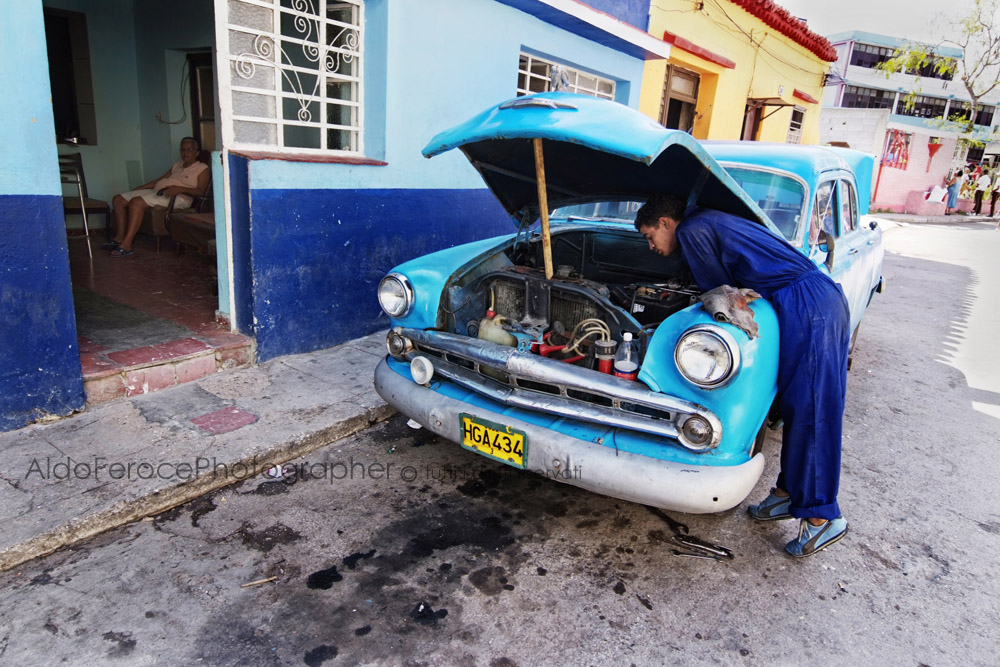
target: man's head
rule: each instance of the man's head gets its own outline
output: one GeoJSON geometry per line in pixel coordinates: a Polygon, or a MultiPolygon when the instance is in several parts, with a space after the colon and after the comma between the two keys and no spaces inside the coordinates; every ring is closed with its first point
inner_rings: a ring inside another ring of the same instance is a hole
{"type": "Polygon", "coordinates": [[[200,151],[200,147],[198,141],[192,137],[184,137],[180,143],[180,153],[184,164],[189,165],[196,161],[200,151]]]}
{"type": "Polygon", "coordinates": [[[653,194],[638,211],[635,220],[635,227],[648,241],[651,250],[665,256],[672,254],[677,248],[676,229],[682,220],[685,207],[685,201],[675,195],[667,194],[653,194]]]}

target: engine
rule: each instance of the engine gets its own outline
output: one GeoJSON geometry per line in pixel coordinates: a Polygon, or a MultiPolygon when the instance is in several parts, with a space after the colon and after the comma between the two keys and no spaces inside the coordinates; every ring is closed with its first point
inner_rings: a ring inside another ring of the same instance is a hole
{"type": "Polygon", "coordinates": [[[535,353],[590,367],[595,367],[596,344],[600,341],[620,342],[624,333],[629,331],[643,350],[648,337],[663,320],[694,302],[700,293],[697,287],[674,280],[663,283],[639,282],[625,284],[601,283],[581,277],[572,266],[559,266],[552,279],[545,279],[544,270],[525,266],[510,265],[484,274],[464,291],[465,303],[453,311],[453,324],[455,332],[525,349],[535,353]]]}

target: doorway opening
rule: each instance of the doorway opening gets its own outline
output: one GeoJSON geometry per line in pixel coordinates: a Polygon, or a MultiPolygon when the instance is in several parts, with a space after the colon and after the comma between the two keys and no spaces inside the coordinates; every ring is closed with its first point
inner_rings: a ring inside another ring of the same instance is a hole
{"type": "MultiPolygon", "coordinates": [[[[232,332],[228,321],[219,315],[219,278],[216,266],[215,230],[210,191],[201,206],[185,209],[149,208],[133,244],[133,255],[114,257],[107,246],[115,223],[111,212],[102,233],[103,216],[88,217],[89,239],[83,235],[83,217],[69,208],[83,199],[74,186],[64,188],[69,260],[81,364],[88,404],[147,393],[253,362],[253,340],[232,332]]],[[[129,89],[120,69],[109,69],[89,60],[87,36],[89,15],[45,8],[46,33],[50,48],[50,71],[59,155],[78,154],[80,174],[85,173],[91,196],[111,204],[115,195],[157,180],[165,164],[176,163],[181,136],[194,136],[205,150],[216,150],[216,85],[211,46],[177,50],[136,43],[135,50],[146,49],[151,59],[161,57],[164,86],[138,86],[138,100],[118,100],[134,107],[141,131],[120,122],[79,82],[92,83],[94,92],[110,87],[129,89]],[[170,156],[155,156],[153,173],[143,173],[142,160],[169,140],[170,156]],[[158,99],[162,110],[142,114],[144,100],[158,99]]],[[[95,19],[89,34],[98,34],[107,27],[95,19]]],[[[124,59],[137,57],[126,45],[119,56],[124,59]]],[[[212,33],[210,23],[203,32],[212,33]]]]}

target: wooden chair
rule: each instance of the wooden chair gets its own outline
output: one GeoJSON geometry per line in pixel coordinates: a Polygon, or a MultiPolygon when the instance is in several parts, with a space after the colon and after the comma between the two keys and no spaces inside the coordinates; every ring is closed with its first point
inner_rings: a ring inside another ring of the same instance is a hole
{"type": "Polygon", "coordinates": [[[178,255],[184,247],[194,248],[200,255],[214,255],[215,249],[215,226],[212,196],[212,187],[210,183],[204,196],[194,198],[192,207],[185,209],[169,209],[166,215],[166,225],[172,239],[175,243],[178,255]]]}
{"type": "Polygon", "coordinates": [[[75,195],[63,196],[64,215],[82,215],[84,227],[84,238],[87,239],[88,255],[92,258],[92,251],[90,247],[89,236],[88,214],[96,213],[105,215],[105,233],[110,229],[110,208],[107,202],[89,197],[80,153],[60,154],[58,158],[61,180],[63,184],[75,185],[77,191],[75,195]]]}

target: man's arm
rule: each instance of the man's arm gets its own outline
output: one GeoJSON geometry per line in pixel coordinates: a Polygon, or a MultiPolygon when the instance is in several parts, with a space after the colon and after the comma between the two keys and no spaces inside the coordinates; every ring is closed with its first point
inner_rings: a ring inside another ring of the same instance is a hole
{"type": "Polygon", "coordinates": [[[206,192],[210,179],[210,170],[206,165],[206,168],[200,171],[197,177],[197,185],[192,188],[177,186],[172,186],[164,189],[163,193],[165,196],[172,197],[177,195],[202,196],[206,192]]]}
{"type": "Polygon", "coordinates": [[[139,186],[136,190],[148,189],[152,189],[156,183],[170,176],[171,174],[171,168],[161,176],[154,179],[145,184],[139,186]]]}

